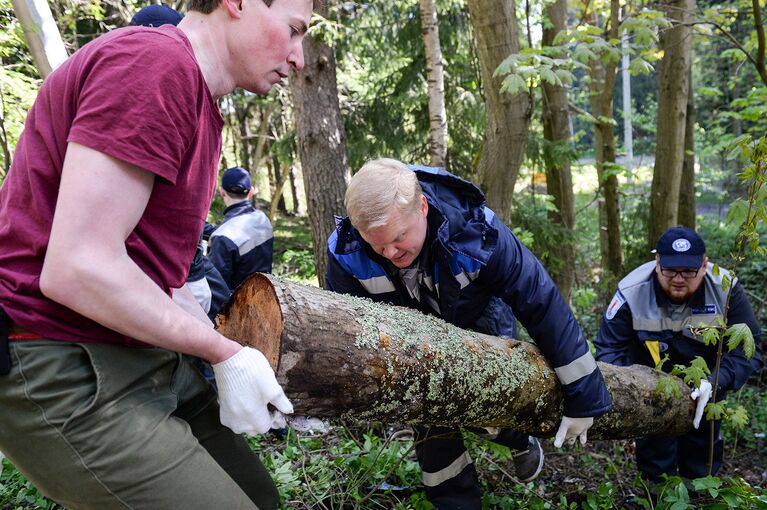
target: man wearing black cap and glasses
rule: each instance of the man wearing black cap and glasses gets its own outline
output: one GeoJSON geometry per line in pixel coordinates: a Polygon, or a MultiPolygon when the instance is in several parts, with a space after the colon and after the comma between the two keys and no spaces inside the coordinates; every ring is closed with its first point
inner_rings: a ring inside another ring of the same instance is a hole
{"type": "Polygon", "coordinates": [[[209,242],[209,258],[232,291],[249,275],[256,272],[271,273],[273,253],[273,228],[266,214],[254,207],[250,201],[255,191],[249,173],[242,167],[233,167],[226,170],[222,176],[219,192],[225,203],[224,222],[211,234],[209,242]]]}
{"type": "MultiPolygon", "coordinates": [[[[715,324],[723,317],[727,294],[722,281],[729,272],[720,268],[716,276],[713,271],[714,265],[707,260],[704,240],[693,230],[685,227],[675,227],[666,231],[657,242],[655,260],[639,266],[621,281],[602,321],[596,344],[597,360],[621,366],[636,364],[656,366],[666,354],[670,359],[663,364],[662,370],[669,372],[674,364],[688,364],[697,356],[703,357],[711,370],[715,367],[717,346],[705,344],[692,329],[715,324]]],[[[709,428],[714,426],[716,439],[712,474],[716,474],[723,460],[723,441],[719,431],[720,421],[700,423],[703,410],[710,397],[714,374],[692,391],[691,397],[698,400],[693,431],[680,437],[658,437],[638,439],[636,443],[637,466],[645,479],[658,482],[663,474],[695,478],[707,476],[709,428]]],[[[724,399],[726,391],[739,389],[753,372],[761,369],[761,331],[742,286],[736,279],[732,283],[727,322],[728,326],[739,323],[746,323],[755,337],[756,354],[748,360],[741,346],[723,355],[718,383],[717,399],[724,399]]]]}

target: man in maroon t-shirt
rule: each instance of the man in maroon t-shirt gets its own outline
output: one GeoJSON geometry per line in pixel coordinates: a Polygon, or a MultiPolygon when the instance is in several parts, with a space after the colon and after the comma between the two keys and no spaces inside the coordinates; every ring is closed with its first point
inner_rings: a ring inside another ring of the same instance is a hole
{"type": "Polygon", "coordinates": [[[86,45],[48,77],[27,117],[10,170],[0,191],[0,309],[0,336],[10,338],[4,359],[8,373],[0,376],[0,449],[45,494],[68,508],[274,508],[279,504],[275,486],[239,432],[260,433],[283,421],[281,414],[267,409],[270,404],[285,414],[293,410],[263,355],[216,332],[184,283],[214,190],[223,122],[214,100],[239,87],[262,95],[303,63],[302,42],[312,10],[312,0],[191,0],[183,22],[154,29],[134,27],[113,31],[86,45]],[[196,355],[212,363],[219,387],[218,403],[210,387],[180,354],[196,355]]]}

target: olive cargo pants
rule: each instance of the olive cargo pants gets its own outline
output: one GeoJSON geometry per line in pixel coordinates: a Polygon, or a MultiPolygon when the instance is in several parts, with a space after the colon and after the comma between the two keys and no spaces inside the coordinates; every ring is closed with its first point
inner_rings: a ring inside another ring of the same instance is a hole
{"type": "Polygon", "coordinates": [[[279,505],[279,496],[271,478],[244,438],[220,424],[215,392],[181,354],[157,348],[132,348],[117,345],[70,343],[42,339],[10,341],[11,372],[0,378],[0,448],[22,473],[48,497],[71,509],[272,509],[279,505]]]}

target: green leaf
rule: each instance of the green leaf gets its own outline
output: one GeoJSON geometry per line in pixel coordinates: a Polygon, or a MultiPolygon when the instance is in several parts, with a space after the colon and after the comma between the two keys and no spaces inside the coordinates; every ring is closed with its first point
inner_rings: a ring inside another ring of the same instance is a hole
{"type": "Polygon", "coordinates": [[[731,410],[728,419],[734,427],[741,429],[748,425],[749,419],[747,410],[743,406],[739,405],[731,410]]]}
{"type": "Polygon", "coordinates": [[[706,420],[720,420],[725,414],[725,406],[723,401],[718,402],[712,402],[708,403],[705,409],[706,411],[706,420]]]}
{"type": "Polygon", "coordinates": [[[697,387],[702,379],[706,379],[710,372],[704,359],[697,355],[692,361],[689,367],[682,368],[682,372],[684,373],[684,382],[687,384],[693,384],[697,387]]]}
{"type": "Polygon", "coordinates": [[[739,197],[731,204],[727,212],[726,219],[727,223],[731,225],[738,226],[742,225],[746,219],[748,214],[748,202],[739,197]]]}
{"type": "Polygon", "coordinates": [[[511,95],[515,95],[519,92],[527,89],[527,85],[522,77],[516,74],[509,74],[504,78],[501,89],[501,92],[505,92],[511,95]]]}
{"type": "Polygon", "coordinates": [[[716,498],[719,492],[722,482],[720,478],[712,476],[709,476],[692,480],[692,483],[695,490],[699,492],[708,491],[712,498],[716,498]]]}
{"type": "Polygon", "coordinates": [[[668,376],[659,377],[656,387],[656,394],[666,399],[679,398],[682,396],[676,379],[668,376]]]}
{"type": "MultiPolygon", "coordinates": [[[[704,373],[705,376],[710,375],[710,370],[704,358],[700,356],[696,356],[690,363],[691,368],[694,368],[704,373]]],[[[701,377],[701,379],[705,378],[705,377],[701,377]]]]}
{"type": "Polygon", "coordinates": [[[540,67],[540,74],[542,79],[552,85],[557,86],[562,86],[562,83],[552,69],[548,67],[540,67]]]}
{"type": "Polygon", "coordinates": [[[653,65],[645,59],[641,57],[632,58],[629,64],[629,72],[633,75],[647,74],[651,74],[654,70],[653,65]]]}
{"type": "Polygon", "coordinates": [[[737,323],[728,328],[724,335],[728,340],[728,350],[732,351],[742,344],[744,353],[749,358],[753,357],[755,350],[755,344],[753,335],[751,330],[745,323],[737,323]]]}
{"type": "Polygon", "coordinates": [[[715,327],[708,327],[702,330],[702,337],[703,341],[706,346],[717,345],[719,338],[719,329],[715,327]]]}

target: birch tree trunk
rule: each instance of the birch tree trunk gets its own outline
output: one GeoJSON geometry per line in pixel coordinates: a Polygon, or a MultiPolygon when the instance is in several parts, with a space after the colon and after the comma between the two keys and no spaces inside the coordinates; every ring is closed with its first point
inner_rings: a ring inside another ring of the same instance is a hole
{"type": "Polygon", "coordinates": [[[319,285],[324,286],[327,264],[326,241],[335,227],[334,215],[345,215],[344,194],[350,178],[346,147],[346,135],[339,108],[336,78],[336,63],[334,49],[308,35],[304,40],[305,67],[302,71],[291,73],[290,84],[295,109],[297,142],[302,168],[319,285]]]}
{"type": "Polygon", "coordinates": [[[476,37],[485,97],[486,117],[485,138],[477,170],[480,177],[480,186],[486,195],[488,205],[507,223],[510,218],[514,186],[525,154],[528,132],[528,125],[532,112],[532,102],[528,93],[521,92],[512,96],[501,92],[502,79],[493,77],[494,71],[507,56],[520,51],[519,35],[514,0],[467,0],[472,23],[476,37]]]}
{"type": "MultiPolygon", "coordinates": [[[[600,190],[603,199],[600,203],[600,250],[602,267],[616,277],[623,275],[623,255],[621,247],[619,195],[618,190],[618,179],[614,172],[608,172],[609,167],[616,162],[616,145],[613,122],[613,106],[614,86],[617,74],[617,62],[593,61],[590,65],[590,81],[592,115],[597,119],[594,125],[595,161],[600,190]]],[[[606,35],[608,39],[617,40],[619,33],[619,22],[620,5],[618,0],[611,0],[609,27],[606,35]]],[[[591,19],[596,26],[596,16],[592,11],[591,19]]]]}
{"type": "Polygon", "coordinates": [[[446,167],[447,159],[448,126],[445,105],[443,62],[439,37],[439,28],[435,0],[420,0],[422,33],[425,47],[426,73],[428,90],[429,132],[429,150],[431,166],[446,167]]]}
{"type": "Polygon", "coordinates": [[[684,159],[687,101],[692,50],[691,44],[692,30],[690,23],[695,0],[668,0],[662,4],[667,17],[672,20],[674,26],[661,35],[661,44],[664,54],[660,64],[658,79],[659,88],[656,139],[655,165],[652,184],[648,236],[648,246],[653,247],[660,236],[665,230],[678,224],[678,211],[682,170],[684,159]]]}
{"type": "MultiPolygon", "coordinates": [[[[254,274],[242,284],[217,318],[220,333],[261,350],[275,369],[278,377],[297,414],[399,423],[489,426],[508,426],[541,437],[554,435],[562,415],[562,393],[556,376],[536,347],[526,342],[498,338],[463,330],[414,310],[386,305],[289,282],[270,275],[254,274]]],[[[644,366],[616,367],[599,363],[613,398],[614,410],[598,419],[589,431],[589,438],[613,439],[655,435],[677,435],[690,430],[695,406],[684,383],[677,379],[681,397],[668,399],[657,396],[655,389],[660,372],[644,366]]]]}
{"type": "MultiPolygon", "coordinates": [[[[557,211],[549,211],[549,218],[553,223],[561,225],[569,235],[568,239],[553,248],[555,256],[562,261],[561,267],[550,271],[552,277],[563,296],[569,301],[574,280],[575,264],[575,246],[574,242],[575,212],[570,159],[561,155],[562,151],[555,151],[554,158],[549,150],[549,156],[545,158],[545,166],[547,189],[548,193],[553,196],[557,211]]],[[[567,92],[564,87],[555,86],[543,81],[543,108],[542,112],[544,136],[553,146],[569,144],[569,113],[567,92]]],[[[558,0],[551,4],[547,4],[544,11],[545,18],[549,22],[544,24],[542,42],[544,46],[551,46],[557,34],[566,29],[567,11],[567,0],[558,0]]]]}
{"type": "Polygon", "coordinates": [[[14,11],[22,27],[28,47],[40,76],[44,79],[57,67],[67,59],[68,55],[56,24],[46,0],[12,0],[14,11]]]}
{"type": "Polygon", "coordinates": [[[695,145],[694,141],[695,119],[695,112],[692,77],[692,65],[689,71],[687,105],[686,111],[684,153],[683,163],[680,187],[678,218],[678,224],[692,229],[696,228],[695,171],[695,145]]]}

